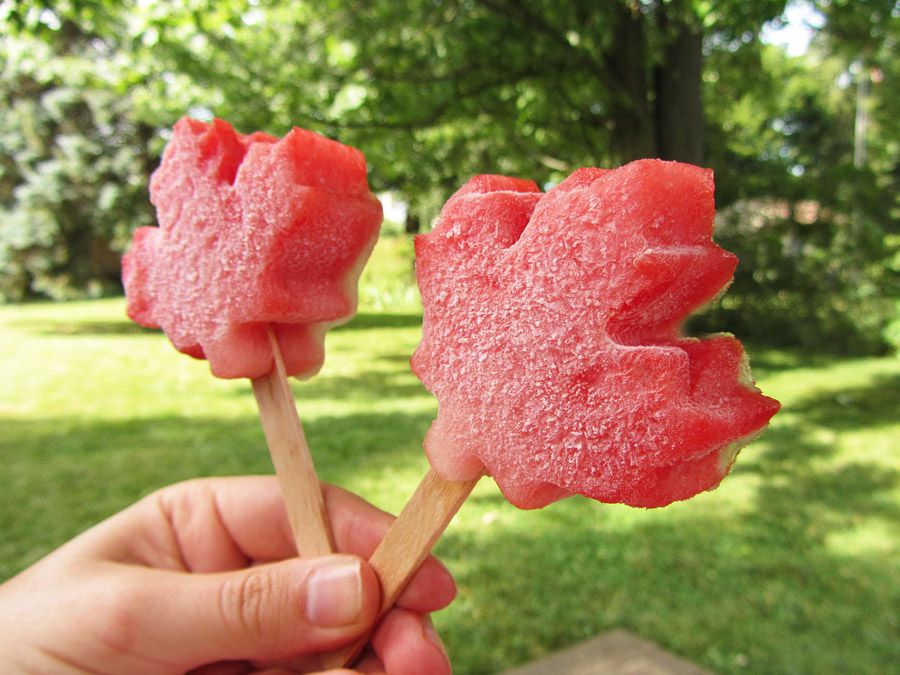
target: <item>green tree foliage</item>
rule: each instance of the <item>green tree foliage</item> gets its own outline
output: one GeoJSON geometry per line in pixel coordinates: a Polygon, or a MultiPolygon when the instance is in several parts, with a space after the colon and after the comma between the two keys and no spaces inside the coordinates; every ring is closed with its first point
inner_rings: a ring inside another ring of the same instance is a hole
{"type": "Polygon", "coordinates": [[[827,23],[804,57],[790,58],[781,49],[752,43],[734,52],[711,53],[707,68],[706,104],[712,164],[716,169],[720,220],[718,239],[743,260],[729,295],[698,324],[704,327],[727,326],[762,341],[841,351],[880,351],[889,341],[890,322],[897,320],[898,279],[897,142],[896,116],[887,112],[897,93],[884,83],[896,80],[897,16],[891,17],[891,2],[863,2],[855,4],[823,3],[827,23]],[[857,125],[861,112],[869,114],[870,124],[861,131],[857,125]],[[861,162],[857,150],[862,139],[869,151],[861,162]]]}
{"type": "Polygon", "coordinates": [[[278,100],[277,85],[284,85],[293,74],[289,59],[292,48],[284,30],[262,30],[248,13],[252,2],[220,2],[213,10],[207,2],[169,3],[114,2],[85,0],[68,2],[22,2],[4,6],[7,15],[0,18],[0,89],[3,111],[0,117],[0,298],[15,299],[37,296],[59,298],[120,292],[119,259],[133,229],[154,221],[146,187],[173,121],[184,114],[210,115],[212,110],[246,128],[289,127],[290,111],[297,101],[278,100]],[[278,79],[265,75],[277,71],[278,79]]]}
{"type": "Polygon", "coordinates": [[[106,80],[104,47],[72,26],[60,27],[52,42],[27,34],[3,37],[0,88],[5,103],[0,130],[0,295],[13,299],[35,293],[62,298],[74,292],[100,293],[117,283],[119,257],[110,246],[125,239],[134,226],[150,222],[152,216],[146,202],[145,178],[148,159],[146,140],[153,131],[135,121],[128,99],[117,95],[106,80]]]}
{"type": "Polygon", "coordinates": [[[595,2],[591,0],[522,2],[511,0],[453,0],[352,3],[334,0],[327,4],[329,15],[340,17],[334,34],[345,46],[347,57],[336,98],[345,102],[328,121],[340,133],[363,146],[380,169],[383,185],[410,194],[413,209],[432,216],[435,190],[443,197],[473,173],[493,172],[526,175],[542,182],[557,180],[577,166],[616,164],[640,157],[655,156],[703,164],[705,160],[701,81],[704,33],[723,44],[744,33],[755,34],[766,19],[781,12],[783,0],[754,3],[725,3],[728,9],[715,9],[712,3],[684,0],[595,2]]]}
{"type": "Polygon", "coordinates": [[[373,188],[398,192],[411,205],[410,229],[424,227],[450,193],[473,173],[494,172],[524,175],[549,184],[579,165],[613,165],[640,156],[661,156],[710,165],[716,170],[721,242],[741,254],[742,265],[727,299],[699,322],[706,328],[732,327],[758,339],[869,350],[883,346],[882,328],[897,314],[896,164],[900,131],[897,115],[897,11],[893,0],[817,0],[824,25],[807,57],[793,58],[759,41],[761,26],[781,13],[786,1],[628,0],[523,3],[512,0],[322,0],[318,2],[271,0],[173,1],[25,0],[0,4],[0,108],[0,297],[97,293],[116,286],[116,258],[132,229],[151,220],[145,187],[173,122],[183,114],[224,117],[243,130],[264,129],[279,135],[296,123],[362,147],[371,163],[373,188]]]}

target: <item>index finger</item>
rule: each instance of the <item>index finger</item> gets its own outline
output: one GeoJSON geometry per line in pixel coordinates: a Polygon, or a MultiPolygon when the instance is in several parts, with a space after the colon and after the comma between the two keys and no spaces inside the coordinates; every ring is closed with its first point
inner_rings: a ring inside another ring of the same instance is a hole
{"type": "MultiPolygon", "coordinates": [[[[164,512],[181,550],[180,554],[186,569],[197,572],[213,572],[239,568],[248,564],[281,560],[298,554],[277,479],[272,475],[197,480],[172,486],[159,493],[164,512]]],[[[358,496],[332,485],[322,485],[323,493],[336,547],[339,551],[368,559],[381,541],[394,520],[393,516],[373,506],[358,496]]],[[[432,555],[423,564],[397,604],[413,611],[430,612],[443,608],[455,598],[456,588],[450,574],[432,555]]]]}
{"type": "MultiPolygon", "coordinates": [[[[214,573],[244,568],[249,565],[281,560],[298,555],[277,479],[273,475],[198,479],[163,488],[90,530],[69,544],[81,550],[81,555],[129,564],[200,573],[214,573]]],[[[369,559],[394,520],[392,516],[376,508],[361,498],[337,487],[323,484],[323,494],[338,551],[369,559]]],[[[432,612],[447,606],[456,595],[456,586],[449,572],[432,556],[428,556],[397,603],[401,607],[417,612],[432,612]]]]}

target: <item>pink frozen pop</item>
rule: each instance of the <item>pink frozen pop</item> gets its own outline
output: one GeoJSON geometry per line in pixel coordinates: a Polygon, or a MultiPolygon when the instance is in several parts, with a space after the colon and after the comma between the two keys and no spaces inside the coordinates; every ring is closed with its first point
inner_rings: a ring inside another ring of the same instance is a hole
{"type": "Polygon", "coordinates": [[[150,185],[151,200],[156,207],[159,226],[136,229],[131,249],[123,258],[123,277],[130,317],[141,325],[163,329],[177,350],[208,361],[213,375],[224,378],[251,377],[262,421],[300,551],[304,555],[325,555],[333,549],[320,489],[286,376],[311,376],[319,370],[324,360],[323,341],[327,328],[348,320],[356,310],[356,283],[377,237],[382,215],[381,205],[368,188],[365,159],[360,151],[297,127],[281,139],[259,132],[244,136],[220,119],[208,124],[186,117],[177,123],[150,185]]]}
{"type": "Polygon", "coordinates": [[[139,228],[122,265],[130,317],[141,325],[162,328],[178,350],[195,357],[208,359],[213,375],[225,378],[265,376],[272,366],[273,354],[267,331],[274,331],[289,375],[309,376],[322,367],[324,330],[353,316],[356,308],[356,283],[377,237],[382,215],[381,203],[368,191],[365,159],[360,151],[297,127],[281,140],[264,133],[241,135],[220,119],[209,124],[185,117],[177,123],[158,170],[152,176],[150,191],[160,226],[139,228]]]}

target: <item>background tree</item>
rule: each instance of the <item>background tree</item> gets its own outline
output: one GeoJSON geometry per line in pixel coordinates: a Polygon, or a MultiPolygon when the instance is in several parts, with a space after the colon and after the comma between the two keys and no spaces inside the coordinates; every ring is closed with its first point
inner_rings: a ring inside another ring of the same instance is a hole
{"type": "Polygon", "coordinates": [[[897,95],[880,81],[896,79],[897,16],[891,16],[891,2],[823,3],[822,27],[805,56],[789,58],[782,49],[753,42],[734,51],[712,52],[708,63],[706,95],[712,166],[716,167],[718,200],[722,210],[718,239],[739,254],[742,262],[731,292],[698,326],[726,325],[767,342],[843,351],[878,351],[889,341],[897,315],[898,281],[898,253],[896,188],[897,132],[895,116],[888,112],[897,95]],[[859,77],[872,78],[869,99],[861,103],[870,107],[871,118],[866,141],[871,150],[867,162],[859,163],[856,154],[859,77]],[[868,66],[858,67],[862,53],[868,66]]]}
{"type": "Polygon", "coordinates": [[[803,2],[822,24],[809,54],[794,59],[760,41],[761,29],[784,10],[784,1],[628,0],[519,3],[513,0],[325,0],[321,1],[239,0],[142,3],[135,0],[27,0],[2,5],[0,108],[0,295],[6,298],[95,294],[118,288],[117,257],[131,229],[151,220],[145,188],[173,121],[184,114],[225,117],[241,130],[264,129],[280,135],[297,123],[362,147],[371,163],[373,188],[393,191],[410,206],[405,230],[424,228],[448,195],[473,173],[494,172],[528,176],[549,185],[579,165],[613,165],[641,156],[661,156],[713,166],[716,172],[721,239],[743,257],[738,277],[726,301],[699,322],[698,329],[728,325],[759,339],[867,350],[884,348],[884,328],[897,316],[896,164],[898,148],[896,40],[899,13],[893,0],[803,2]]]}
{"type": "Polygon", "coordinates": [[[244,128],[287,127],[297,100],[286,100],[278,91],[297,92],[300,88],[284,86],[288,80],[310,81],[309,73],[296,73],[296,34],[291,23],[280,21],[290,13],[289,2],[276,6],[265,27],[252,15],[253,3],[233,2],[148,3],[89,0],[56,3],[27,1],[5,5],[6,16],[0,19],[0,90],[4,107],[0,127],[0,298],[17,299],[34,296],[60,298],[121,292],[119,258],[134,228],[155,221],[146,190],[173,121],[186,113],[208,117],[214,110],[244,128]]]}
{"type": "Polygon", "coordinates": [[[33,31],[3,36],[0,83],[4,108],[0,127],[0,295],[16,299],[35,292],[57,298],[84,292],[98,294],[117,286],[119,263],[115,245],[125,240],[133,227],[153,221],[146,197],[145,180],[152,161],[147,142],[154,131],[135,119],[130,101],[116,92],[115,74],[108,68],[113,45],[77,24],[44,14],[33,31]]]}
{"type": "Polygon", "coordinates": [[[556,180],[576,166],[620,163],[640,157],[654,156],[703,164],[706,158],[702,86],[704,34],[708,44],[727,43],[742,35],[755,35],[765,20],[781,12],[783,1],[716,4],[678,0],[651,2],[516,2],[512,0],[442,0],[432,3],[411,2],[329,3],[329,14],[339,17],[336,35],[347,44],[350,57],[336,93],[354,101],[323,121],[365,147],[382,171],[383,185],[410,194],[413,208],[433,216],[431,192],[438,185],[442,194],[473,173],[489,171],[529,175],[541,182],[556,180]]]}

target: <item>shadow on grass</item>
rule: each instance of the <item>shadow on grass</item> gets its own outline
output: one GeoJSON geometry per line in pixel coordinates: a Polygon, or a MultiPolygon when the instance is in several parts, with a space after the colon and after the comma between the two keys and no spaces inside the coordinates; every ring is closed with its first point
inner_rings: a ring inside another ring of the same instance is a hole
{"type": "Polygon", "coordinates": [[[900,374],[884,374],[875,376],[869,384],[859,387],[843,388],[836,392],[828,392],[791,403],[791,410],[798,412],[808,421],[834,429],[848,429],[879,426],[896,422],[900,414],[900,374]]]}
{"type": "MultiPolygon", "coordinates": [[[[453,528],[440,542],[438,552],[457,574],[462,594],[441,625],[461,674],[488,674],[551,653],[613,628],[627,628],[718,673],[890,673],[896,660],[896,608],[900,602],[900,572],[896,557],[900,505],[896,499],[900,473],[886,463],[855,461],[838,453],[834,430],[863,430],[896,421],[897,376],[876,376],[870,385],[793,400],[758,443],[750,447],[737,463],[731,479],[754,491],[735,514],[700,499],[627,519],[621,524],[622,507],[608,507],[575,497],[538,512],[519,513],[483,527],[453,528]]],[[[498,493],[474,497],[463,509],[492,512],[505,509],[498,493]]]]}
{"type": "Polygon", "coordinates": [[[12,328],[40,336],[99,336],[103,335],[112,336],[145,335],[159,333],[159,329],[146,328],[130,321],[98,321],[94,320],[76,321],[55,321],[43,319],[39,320],[25,320],[13,321],[9,323],[12,328]]]}
{"type": "Polygon", "coordinates": [[[362,312],[355,315],[353,319],[347,323],[333,329],[335,330],[342,331],[387,328],[407,328],[420,326],[422,323],[422,314],[410,313],[370,313],[362,312]]]}
{"type": "MultiPolygon", "coordinates": [[[[815,439],[819,415],[810,410],[773,430],[750,463],[739,461],[732,481],[742,474],[760,474],[754,498],[738,513],[723,512],[701,499],[642,514],[625,527],[606,519],[621,516],[621,510],[574,497],[537,512],[517,513],[503,525],[487,522],[486,527],[452,529],[439,545],[438,552],[457,573],[462,595],[442,625],[458,665],[466,675],[494,673],[518,663],[530,661],[613,628],[628,628],[718,673],[888,672],[896,661],[896,607],[900,599],[900,575],[894,554],[900,511],[896,498],[899,472],[883,465],[852,462],[833,469],[821,461],[831,456],[832,447],[815,439]]],[[[498,493],[473,498],[464,508],[487,512],[505,508],[498,493]]]]}
{"type": "MultiPolygon", "coordinates": [[[[575,517],[558,519],[540,514],[517,514],[525,523],[514,528],[490,526],[479,531],[451,531],[441,542],[437,552],[456,573],[462,595],[440,625],[461,674],[495,673],[515,664],[527,662],[614,628],[627,628],[718,673],[871,673],[888,672],[896,656],[895,645],[896,568],[886,553],[844,555],[831,549],[812,521],[802,517],[774,524],[766,513],[742,514],[660,516],[625,530],[603,528],[601,509],[591,523],[577,507],[575,517]]],[[[795,495],[768,493],[765,498],[792,501],[795,495]]],[[[562,504],[549,507],[546,515],[569,508],[562,504]]]]}
{"type": "Polygon", "coordinates": [[[403,364],[408,370],[411,357],[412,357],[412,351],[407,352],[384,353],[377,355],[376,360],[388,363],[395,363],[403,364]]]}
{"type": "Polygon", "coordinates": [[[806,353],[800,351],[778,350],[746,344],[745,351],[749,356],[750,364],[754,374],[759,375],[766,373],[776,373],[793,370],[801,367],[812,368],[826,366],[834,362],[835,358],[833,355],[806,353]]]}
{"type": "Polygon", "coordinates": [[[799,462],[807,463],[818,459],[826,459],[832,457],[838,450],[833,442],[827,442],[816,438],[810,425],[803,421],[789,422],[785,410],[776,415],[775,421],[763,434],[762,439],[741,452],[732,470],[733,475],[746,472],[759,474],[765,478],[773,471],[789,470],[799,462]]]}
{"type": "Polygon", "coordinates": [[[429,395],[421,384],[410,372],[398,372],[362,371],[352,376],[330,376],[320,375],[299,385],[296,389],[298,404],[304,399],[357,400],[364,401],[404,398],[429,395]]]}
{"type": "MultiPolygon", "coordinates": [[[[146,328],[128,320],[77,320],[63,321],[42,318],[10,320],[8,324],[11,328],[37,335],[46,336],[67,335],[71,336],[106,335],[138,335],[150,333],[158,333],[159,329],[146,328]]],[[[333,328],[338,331],[361,330],[388,328],[407,328],[420,326],[422,322],[421,314],[381,313],[359,313],[349,322],[333,328]]]]}
{"type": "Polygon", "coordinates": [[[894,496],[900,481],[900,473],[887,465],[850,461],[833,468],[821,469],[822,461],[831,459],[838,451],[833,430],[869,429],[896,421],[892,404],[896,387],[896,377],[876,377],[872,386],[844,390],[840,396],[852,396],[857,405],[849,405],[829,393],[792,402],[789,408],[790,414],[775,418],[775,422],[765,433],[761,441],[735,464],[733,475],[756,474],[762,479],[758,492],[758,514],[776,524],[780,522],[804,520],[812,527],[853,528],[863,516],[878,516],[895,523],[900,522],[900,506],[894,496]]]}
{"type": "MultiPolygon", "coordinates": [[[[55,417],[27,421],[10,417],[0,418],[0,463],[4,468],[4,488],[0,494],[0,581],[87,527],[130,504],[156,488],[185,479],[202,476],[273,473],[272,466],[258,419],[254,416],[235,418],[213,418],[172,416],[110,421],[55,417]]],[[[383,473],[402,469],[422,459],[420,441],[431,420],[431,414],[373,413],[304,419],[305,432],[321,479],[345,485],[364,472],[383,473]]]]}

